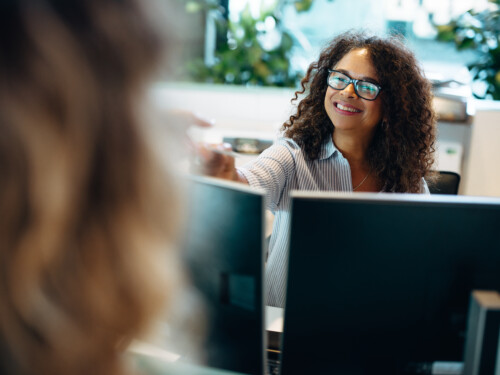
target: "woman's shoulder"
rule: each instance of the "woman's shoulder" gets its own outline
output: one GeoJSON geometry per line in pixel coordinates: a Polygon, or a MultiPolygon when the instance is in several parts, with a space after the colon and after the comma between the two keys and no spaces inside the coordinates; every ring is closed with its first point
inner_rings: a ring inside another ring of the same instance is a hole
{"type": "Polygon", "coordinates": [[[302,149],[293,139],[284,137],[280,137],[276,139],[276,140],[273,144],[269,149],[275,152],[284,152],[293,154],[302,153],[302,149]]]}
{"type": "Polygon", "coordinates": [[[272,146],[265,150],[260,156],[262,160],[270,158],[276,161],[280,161],[284,163],[290,162],[295,163],[299,160],[304,159],[304,153],[302,148],[292,138],[281,137],[276,139],[272,146]]]}
{"type": "Polygon", "coordinates": [[[429,195],[430,193],[430,191],[427,183],[424,177],[421,179],[420,194],[425,194],[429,195]]]}

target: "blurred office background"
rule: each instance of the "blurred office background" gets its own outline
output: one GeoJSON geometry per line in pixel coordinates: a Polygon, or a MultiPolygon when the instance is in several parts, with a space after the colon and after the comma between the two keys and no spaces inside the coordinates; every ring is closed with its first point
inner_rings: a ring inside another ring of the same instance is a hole
{"type": "MultiPolygon", "coordinates": [[[[275,139],[281,125],[288,117],[293,107],[290,100],[309,64],[316,59],[324,44],[341,32],[351,29],[365,29],[382,34],[397,34],[402,36],[421,62],[427,76],[435,84],[435,104],[439,117],[438,158],[436,169],[456,172],[463,176],[459,194],[500,196],[500,146],[500,97],[500,34],[499,0],[386,0],[382,1],[364,0],[179,0],[190,26],[182,51],[182,61],[176,68],[172,77],[156,86],[154,92],[157,99],[163,106],[189,109],[216,120],[216,127],[193,134],[195,138],[217,142],[224,140],[244,139],[246,145],[275,139]]],[[[236,163],[240,164],[256,156],[243,153],[236,163]]]]}

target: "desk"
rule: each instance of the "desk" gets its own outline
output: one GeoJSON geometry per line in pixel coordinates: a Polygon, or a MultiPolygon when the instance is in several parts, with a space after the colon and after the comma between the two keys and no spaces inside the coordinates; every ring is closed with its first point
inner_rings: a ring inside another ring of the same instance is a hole
{"type": "MultiPolygon", "coordinates": [[[[149,357],[162,362],[171,363],[184,362],[181,360],[183,354],[174,353],[166,349],[166,343],[171,339],[165,336],[165,324],[160,324],[159,328],[162,332],[157,338],[150,338],[149,342],[134,341],[128,349],[128,353],[133,355],[149,357]]],[[[267,353],[267,359],[279,360],[281,337],[283,331],[284,313],[284,309],[270,306],[266,306],[265,311],[265,325],[267,333],[268,344],[267,353]]],[[[208,369],[204,372],[199,372],[200,375],[214,375],[220,373],[212,372],[208,369]]],[[[183,363],[178,366],[189,366],[183,363]]],[[[231,374],[221,371],[220,374],[231,374]]]]}
{"type": "Polygon", "coordinates": [[[281,336],[283,332],[284,314],[284,309],[270,306],[266,306],[266,321],[265,319],[266,324],[267,338],[268,342],[267,345],[269,351],[274,351],[279,352],[281,344],[281,336]]]}

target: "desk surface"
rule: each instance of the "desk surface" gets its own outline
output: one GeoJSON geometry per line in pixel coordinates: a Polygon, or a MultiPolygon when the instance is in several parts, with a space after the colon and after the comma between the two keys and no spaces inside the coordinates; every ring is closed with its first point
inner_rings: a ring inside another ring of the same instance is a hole
{"type": "Polygon", "coordinates": [[[266,306],[266,321],[267,344],[268,356],[272,353],[275,355],[281,351],[281,336],[283,331],[284,315],[284,309],[270,306],[266,306]]]}
{"type": "Polygon", "coordinates": [[[276,332],[283,333],[284,312],[283,308],[274,307],[270,306],[266,306],[266,331],[276,332]]]}

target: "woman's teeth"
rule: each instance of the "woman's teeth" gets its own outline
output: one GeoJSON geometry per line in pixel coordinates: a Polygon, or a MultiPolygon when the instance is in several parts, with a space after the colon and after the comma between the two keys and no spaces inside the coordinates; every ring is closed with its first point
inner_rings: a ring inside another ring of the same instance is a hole
{"type": "Polygon", "coordinates": [[[345,106],[339,103],[337,103],[337,108],[339,108],[341,110],[355,113],[358,112],[362,112],[359,110],[351,107],[345,106]]]}

